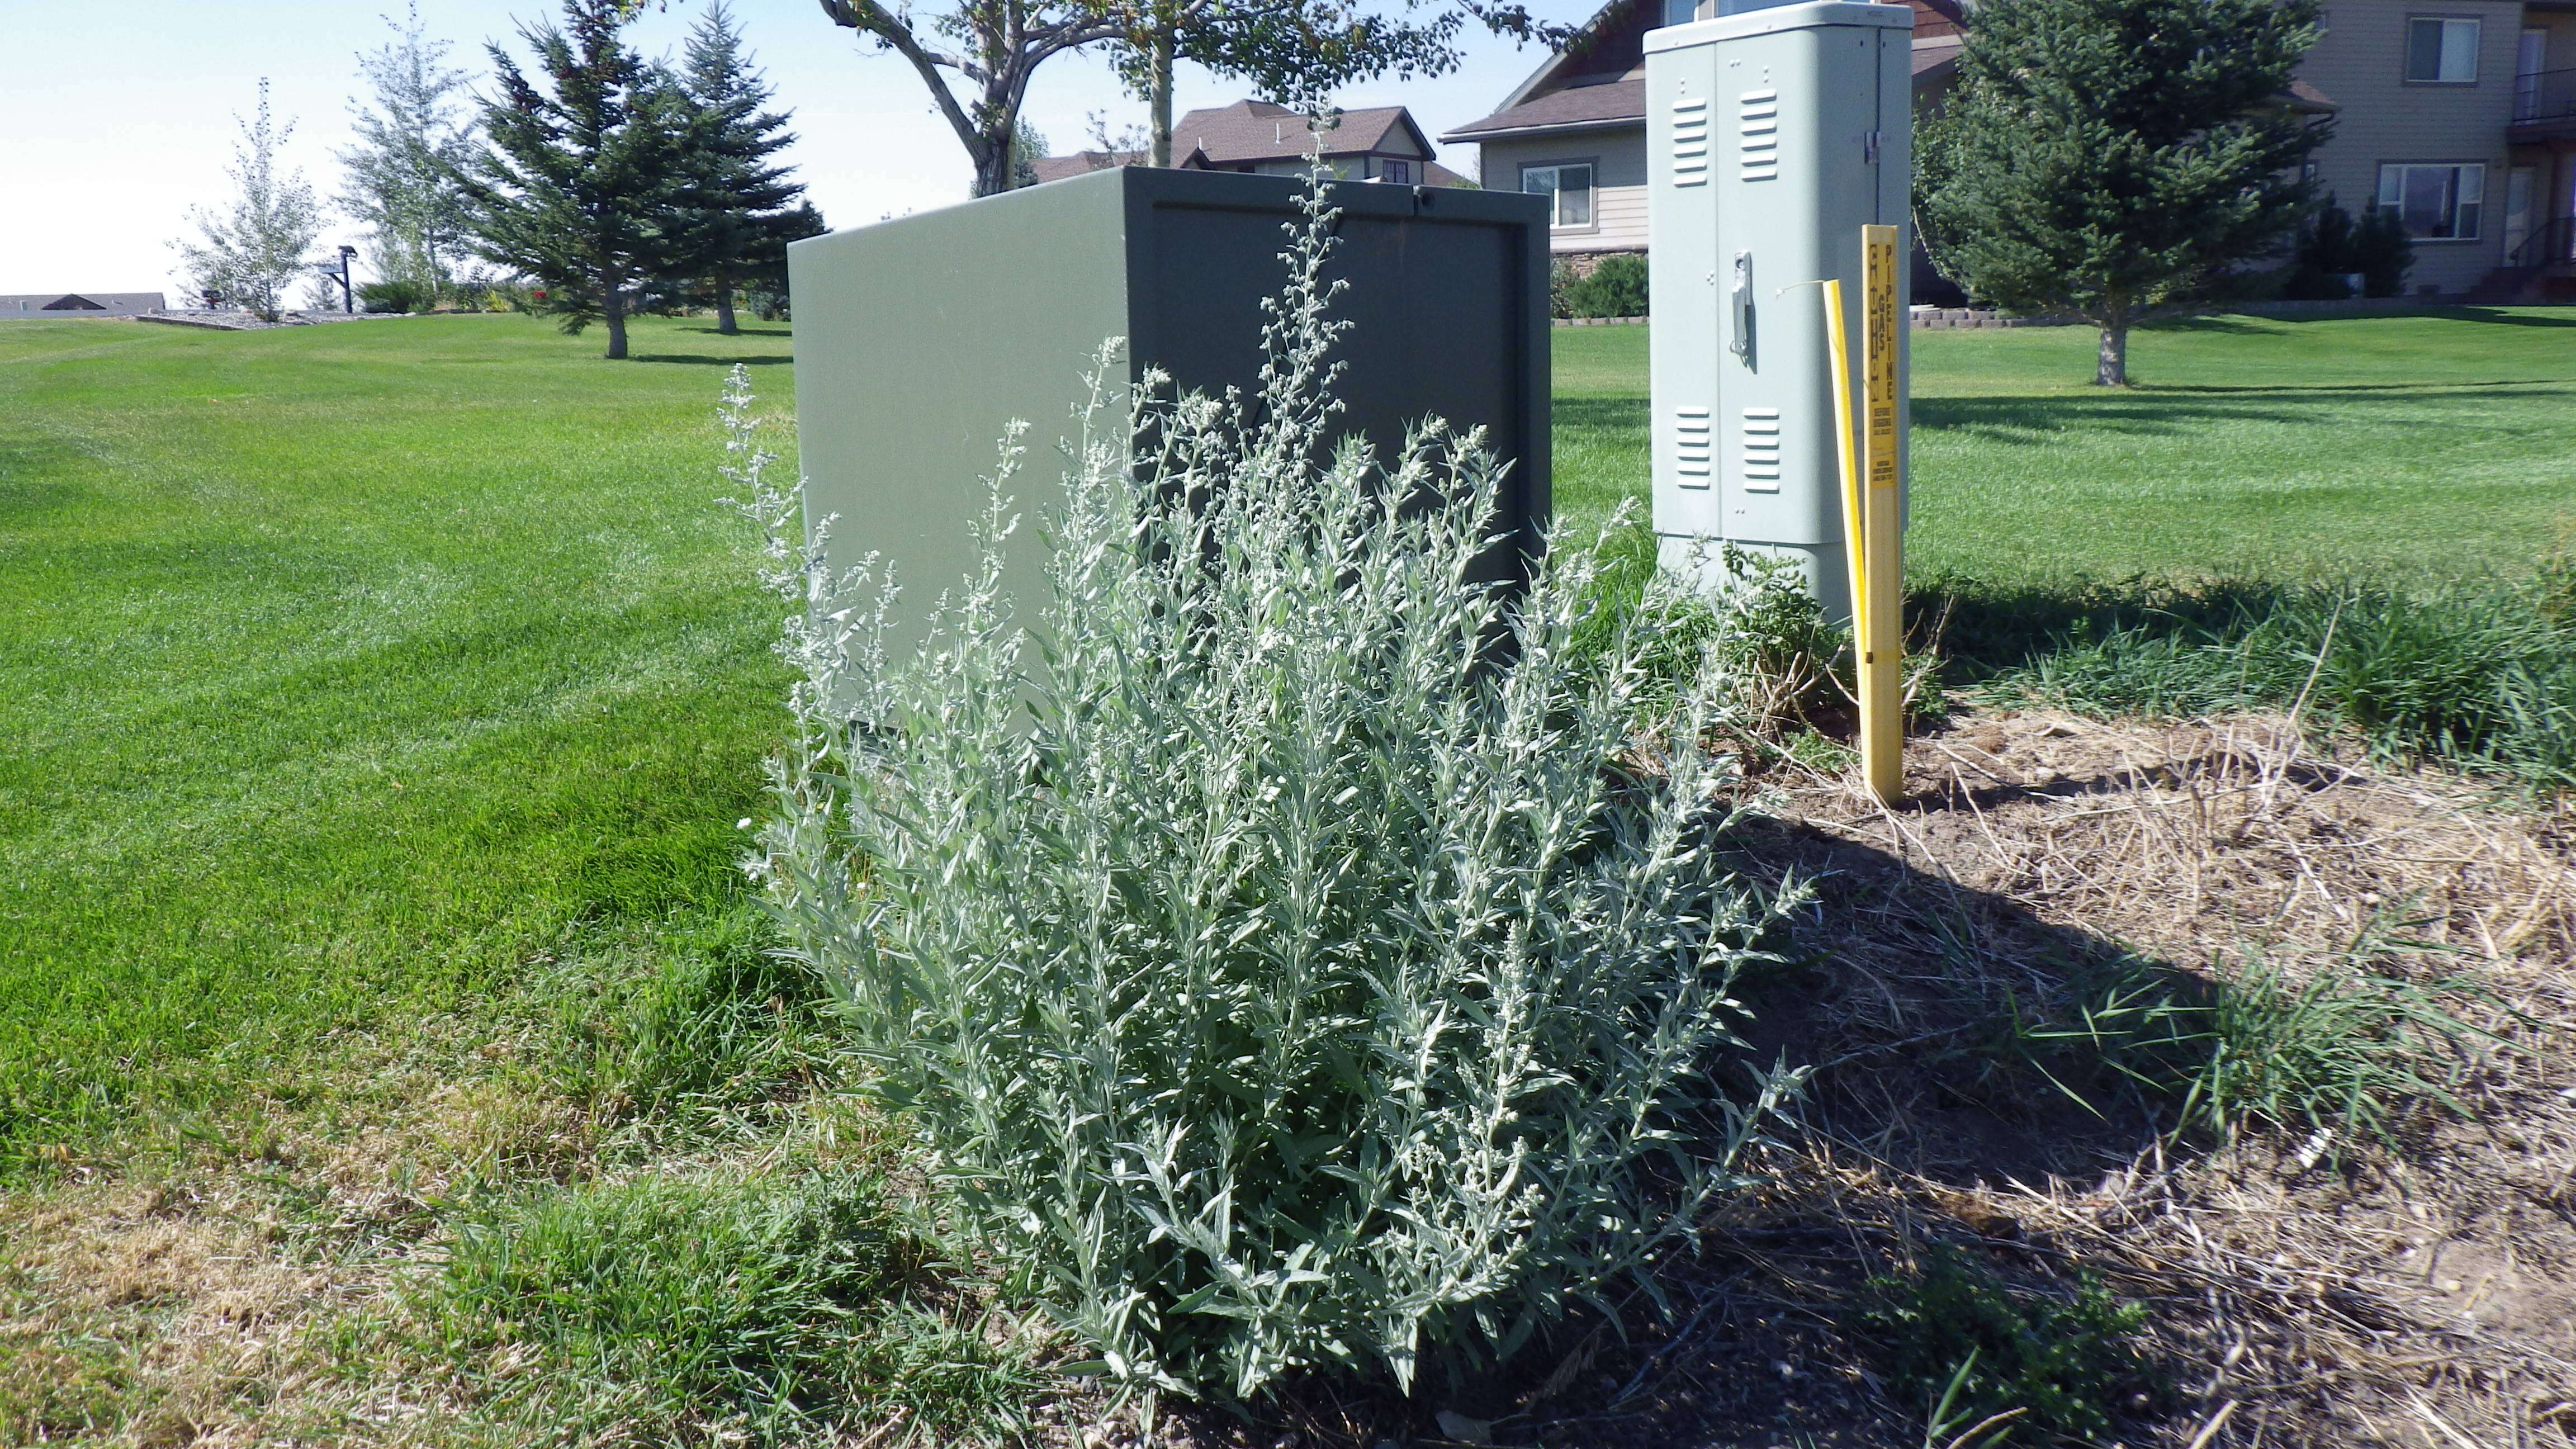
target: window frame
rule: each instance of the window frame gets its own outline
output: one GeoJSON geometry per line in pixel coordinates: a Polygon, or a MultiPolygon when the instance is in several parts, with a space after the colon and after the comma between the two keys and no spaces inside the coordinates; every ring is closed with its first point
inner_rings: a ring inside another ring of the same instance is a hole
{"type": "Polygon", "coordinates": [[[1543,194],[1551,197],[1550,233],[1555,234],[1597,233],[1600,225],[1600,168],[1598,156],[1564,158],[1520,163],[1518,171],[1521,193],[1526,194],[1543,194]],[[1530,192],[1529,176],[1532,171],[1560,171],[1570,167],[1581,167],[1587,170],[1587,219],[1579,223],[1561,223],[1556,218],[1561,212],[1561,184],[1543,193],[1530,192]]]}
{"type": "Polygon", "coordinates": [[[2401,48],[2401,80],[2404,85],[2460,88],[2475,87],[2480,84],[2484,16],[2443,13],[2427,14],[2410,14],[2405,17],[2404,36],[2401,48]],[[2466,26],[2470,34],[2467,74],[2464,78],[2444,78],[2440,73],[2448,51],[2447,40],[2453,26],[2466,26]],[[2416,27],[2428,24],[2440,26],[2442,39],[2435,46],[2433,77],[2419,77],[2414,74],[2416,27]]]}
{"type": "Polygon", "coordinates": [[[1380,157],[1378,180],[1408,185],[1415,184],[1415,180],[1411,173],[1414,162],[1412,158],[1398,157],[1380,157]],[[1398,178],[1390,178],[1387,173],[1389,167],[1404,167],[1405,174],[1398,178]]]}
{"type": "Polygon", "coordinates": [[[1697,0],[1690,0],[1691,13],[1678,20],[1671,18],[1672,8],[1683,0],[1658,0],[1660,25],[1652,28],[1667,28],[1693,22],[1696,18],[1697,0]]]}
{"type": "Polygon", "coordinates": [[[2377,184],[2374,191],[2375,205],[2395,208],[2402,223],[2405,218],[2405,172],[2418,169],[2451,171],[2449,214],[2454,235],[2444,236],[2415,233],[2410,226],[2408,235],[2418,245],[2476,244],[2484,242],[2485,184],[2489,161],[2424,160],[2420,161],[2385,161],[2378,163],[2377,184]],[[2459,228],[2462,211],[2470,212],[2471,229],[2463,233],[2459,228]],[[2469,173],[2475,173],[2476,195],[2470,198],[2465,180],[2469,173]],[[2391,173],[2397,173],[2393,200],[2391,196],[2391,173]]]}

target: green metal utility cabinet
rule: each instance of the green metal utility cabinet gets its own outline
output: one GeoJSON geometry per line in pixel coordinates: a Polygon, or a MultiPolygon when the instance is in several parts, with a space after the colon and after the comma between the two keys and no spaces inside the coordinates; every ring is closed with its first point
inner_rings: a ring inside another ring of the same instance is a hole
{"type": "MultiPolygon", "coordinates": [[[[1819,279],[1841,278],[1850,358],[1862,357],[1862,226],[1906,224],[1911,199],[1910,8],[1826,0],[1778,6],[1722,0],[1718,17],[1651,31],[1645,37],[1651,285],[1657,324],[1650,342],[1654,525],[1667,568],[1698,568],[1705,587],[1725,587],[1724,569],[1704,545],[1718,539],[1797,562],[1830,617],[1850,615],[1830,359],[1819,279]]],[[[1905,328],[1900,327],[1898,433],[1903,457],[1905,328]]],[[[1901,266],[1896,316],[1906,316],[1901,266]]]]}
{"type": "MultiPolygon", "coordinates": [[[[1007,423],[1028,421],[1026,464],[1011,490],[1026,523],[1014,540],[1009,587],[1031,601],[1043,578],[1034,522],[1059,494],[1084,369],[1106,338],[1128,338],[1120,386],[1158,365],[1184,390],[1256,389],[1261,361],[1262,302],[1287,280],[1283,223],[1297,219],[1297,178],[1130,167],[1108,170],[799,242],[789,248],[801,458],[808,518],[837,516],[828,541],[837,568],[874,551],[890,561],[904,590],[894,645],[918,640],[931,602],[972,572],[971,520],[979,514],[1007,423]]],[[[1410,423],[1434,414],[1461,431],[1480,425],[1510,469],[1504,521],[1534,554],[1548,512],[1549,418],[1548,216],[1544,197],[1350,181],[1330,188],[1341,215],[1329,274],[1348,283],[1333,311],[1353,324],[1338,343],[1345,431],[1364,435],[1391,461],[1410,423]]]]}

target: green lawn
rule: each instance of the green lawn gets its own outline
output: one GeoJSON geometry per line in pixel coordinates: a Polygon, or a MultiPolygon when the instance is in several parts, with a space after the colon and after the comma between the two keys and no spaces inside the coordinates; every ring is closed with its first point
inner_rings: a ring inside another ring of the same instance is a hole
{"type": "MultiPolygon", "coordinates": [[[[722,340],[697,323],[645,320],[626,365],[531,318],[407,319],[235,335],[92,321],[0,325],[0,728],[12,745],[0,758],[0,1165],[95,1136],[142,1102],[189,1104],[251,1083],[291,1095],[299,1064],[324,1035],[465,1007],[583,931],[634,927],[739,902],[734,821],[757,810],[757,760],[783,726],[771,607],[752,591],[743,536],[715,506],[713,406],[725,362],[785,363],[783,329],[722,340]]],[[[2576,315],[2533,311],[2301,322],[2217,319],[2148,330],[2134,344],[2139,390],[2110,396],[2086,387],[2092,339],[2073,328],[1917,335],[1915,572],[1996,580],[2525,566],[2576,509],[2576,315]]],[[[1594,517],[1645,484],[1644,328],[1558,331],[1557,493],[1569,517],[1594,517]]],[[[786,410],[789,368],[756,368],[767,407],[786,410]]]]}
{"type": "MultiPolygon", "coordinates": [[[[94,1134],[138,1098],[182,1102],[275,1078],[323,1033],[448,1007],[509,977],[565,934],[608,919],[649,919],[734,897],[735,820],[755,809],[756,762],[782,726],[771,613],[752,590],[737,530],[715,507],[713,412],[723,363],[787,361],[783,328],[723,339],[692,323],[644,322],[632,364],[600,361],[597,337],[567,338],[527,317],[401,319],[236,335],[103,321],[0,326],[0,727],[0,1112],[0,1163],[94,1134]]],[[[757,368],[768,401],[785,409],[788,368],[757,368]]]]}
{"type": "MultiPolygon", "coordinates": [[[[2361,576],[2524,570],[2576,523],[2576,311],[2532,308],[2303,320],[2233,316],[2166,323],[2134,336],[2130,371],[2143,385],[2119,394],[2090,387],[2094,334],[2078,327],[1914,333],[1913,501],[1908,573],[1918,582],[1963,576],[2006,586],[2046,586],[2078,579],[2361,576]]],[[[1645,486],[1646,328],[1614,327],[1557,331],[1557,499],[1569,519],[1591,518],[1645,486]]]]}

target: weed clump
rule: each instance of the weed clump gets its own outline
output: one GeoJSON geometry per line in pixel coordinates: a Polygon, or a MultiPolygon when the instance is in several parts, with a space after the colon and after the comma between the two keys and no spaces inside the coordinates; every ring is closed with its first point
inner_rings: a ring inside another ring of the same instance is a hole
{"type": "Polygon", "coordinates": [[[2473,983],[2456,977],[2411,980],[2398,958],[2428,948],[2393,935],[2376,920],[2347,950],[2299,975],[2256,953],[2204,980],[2132,957],[2075,1002],[2072,1025],[2023,1029],[2027,1058],[2047,1072],[2046,1059],[2069,1047],[2168,1104],[2174,1135],[2226,1143],[2250,1126],[2304,1132],[2322,1149],[2336,1139],[2392,1145],[2398,1124],[2413,1110],[2429,1106],[2462,1111],[2450,1090],[2468,1049],[2487,1034],[2453,1014],[2452,1006],[2480,994],[2473,983]]]}
{"type": "Polygon", "coordinates": [[[1993,672],[1983,687],[2003,700],[2035,699],[2088,713],[2189,717],[2260,708],[2291,708],[2353,731],[2379,759],[2430,759],[2477,772],[2506,775],[2553,794],[2576,788],[2576,623],[2571,623],[2571,570],[2555,557],[2527,584],[2456,582],[2410,590],[2382,586],[2226,584],[2194,589],[2099,590],[2074,600],[1976,600],[1973,587],[1962,586],[1974,617],[1950,636],[1993,672]]]}
{"type": "Polygon", "coordinates": [[[2120,1301],[2097,1283],[2085,1279],[2069,1299],[2016,1290],[1990,1270],[1952,1249],[1928,1249],[1911,1273],[1874,1278],[1867,1283],[1849,1322],[1855,1333],[1875,1348],[1892,1397],[1901,1402],[1940,1404],[1951,1421],[2006,1414],[2029,1428],[2098,1441],[2141,1395],[2154,1402],[2150,1371],[2134,1342],[2147,1317],[2144,1305],[2120,1301]]]}
{"type": "Polygon", "coordinates": [[[1247,1398],[1299,1370],[1345,1371],[1406,1384],[1508,1360],[1581,1303],[1609,1310],[1739,1177],[1731,1163],[1784,1083],[1737,1060],[1729,986],[1778,912],[1711,856],[1734,763],[1708,747],[1726,716],[1724,667],[1710,654],[1643,733],[1655,620],[1633,618],[1588,652],[1574,648],[1597,564],[1581,547],[1497,569],[1498,471],[1476,441],[1425,426],[1392,461],[1332,436],[1327,212],[1312,198],[1272,320],[1258,399],[1171,399],[1152,381],[1129,398],[1135,432],[1102,436],[1117,408],[1098,383],[1053,516],[1044,605],[1023,613],[1001,585],[1012,519],[999,482],[981,530],[982,570],[946,598],[918,655],[885,658],[886,610],[801,560],[791,501],[740,469],[798,612],[789,626],[805,730],[783,759],[759,868],[794,947],[833,983],[877,1093],[915,1125],[960,1213],[1117,1383],[1150,1391],[1247,1398]],[[1525,588],[1478,582],[1529,569],[1525,588]]]}

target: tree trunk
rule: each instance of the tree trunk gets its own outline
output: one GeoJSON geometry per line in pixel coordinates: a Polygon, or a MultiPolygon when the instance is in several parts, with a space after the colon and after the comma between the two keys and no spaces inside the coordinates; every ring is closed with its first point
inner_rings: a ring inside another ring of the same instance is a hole
{"type": "Polygon", "coordinates": [[[602,313],[608,337],[607,358],[611,360],[624,360],[628,355],[624,301],[618,279],[611,275],[604,278],[602,313]]]}
{"type": "Polygon", "coordinates": [[[728,279],[718,279],[716,289],[717,332],[721,335],[736,335],[739,331],[734,302],[734,286],[728,279]]]}
{"type": "Polygon", "coordinates": [[[2126,355],[2130,318],[2123,312],[2101,323],[2097,360],[2096,385],[2107,387],[2126,387],[2128,383],[2126,372],[2126,355]]]}
{"type": "Polygon", "coordinates": [[[977,198],[1001,194],[1013,188],[1013,144],[1017,118],[1015,110],[998,135],[988,129],[983,136],[984,153],[977,158],[973,196],[977,198]]]}
{"type": "Polygon", "coordinates": [[[1173,164],[1173,91],[1175,52],[1175,31],[1169,24],[1156,27],[1149,49],[1150,77],[1149,96],[1150,166],[1169,169],[1173,164]]]}

